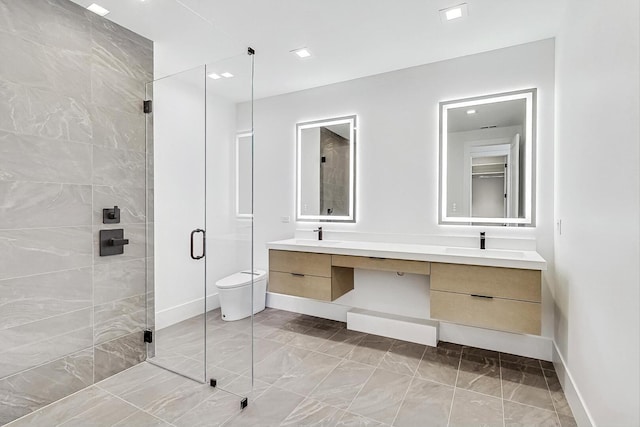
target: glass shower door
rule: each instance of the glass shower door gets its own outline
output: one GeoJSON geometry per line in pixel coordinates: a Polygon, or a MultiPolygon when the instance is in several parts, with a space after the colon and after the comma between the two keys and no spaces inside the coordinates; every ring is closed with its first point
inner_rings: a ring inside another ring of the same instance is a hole
{"type": "Polygon", "coordinates": [[[150,246],[147,260],[148,288],[147,323],[153,334],[152,342],[148,344],[147,361],[201,382],[205,382],[206,292],[205,232],[207,195],[206,188],[206,112],[205,90],[206,68],[202,66],[151,82],[146,87],[147,98],[152,103],[146,105],[147,139],[147,195],[149,216],[148,239],[154,243],[150,246]]]}

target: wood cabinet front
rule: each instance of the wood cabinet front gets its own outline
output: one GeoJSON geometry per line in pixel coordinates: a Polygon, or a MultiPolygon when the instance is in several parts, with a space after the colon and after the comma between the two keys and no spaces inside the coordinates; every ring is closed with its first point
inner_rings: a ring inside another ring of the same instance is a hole
{"type": "Polygon", "coordinates": [[[531,270],[442,263],[431,263],[431,278],[430,305],[432,318],[460,324],[510,332],[539,335],[541,331],[541,271],[531,270]]]}
{"type": "Polygon", "coordinates": [[[332,267],[331,260],[331,255],[305,252],[270,250],[269,255],[270,274],[269,279],[269,292],[279,293],[325,301],[333,301],[353,289],[353,270],[336,267],[332,267]]]}

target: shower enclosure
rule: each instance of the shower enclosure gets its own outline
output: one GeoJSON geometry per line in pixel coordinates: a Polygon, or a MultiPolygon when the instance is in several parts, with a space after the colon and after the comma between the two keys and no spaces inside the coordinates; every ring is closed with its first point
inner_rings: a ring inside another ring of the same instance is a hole
{"type": "MultiPolygon", "coordinates": [[[[253,95],[253,51],[249,49],[248,53],[195,68],[151,82],[146,85],[147,187],[147,342],[147,361],[200,382],[206,382],[243,397],[251,390],[253,370],[253,315],[238,321],[223,321],[220,312],[220,300],[216,282],[234,273],[253,270],[253,131],[252,127],[253,95]]],[[[252,297],[238,303],[246,305],[245,309],[252,312],[252,297]]]]}

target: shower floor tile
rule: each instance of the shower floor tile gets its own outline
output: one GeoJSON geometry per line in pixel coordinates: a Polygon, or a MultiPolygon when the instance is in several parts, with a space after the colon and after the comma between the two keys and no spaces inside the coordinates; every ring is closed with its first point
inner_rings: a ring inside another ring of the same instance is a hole
{"type": "Polygon", "coordinates": [[[144,362],[8,424],[12,427],[55,425],[110,426],[286,426],[311,425],[334,426],[420,426],[429,420],[429,425],[542,425],[553,426],[576,425],[552,366],[548,362],[446,343],[433,348],[346,330],[346,324],[274,309],[267,309],[254,316],[254,342],[252,346],[250,322],[234,323],[221,321],[219,309],[206,315],[207,347],[203,343],[205,316],[198,316],[157,332],[155,364],[144,362]],[[218,388],[212,388],[205,381],[205,353],[207,361],[207,375],[218,380],[218,388]],[[165,367],[203,381],[193,381],[156,365],[165,367]],[[251,384],[251,348],[254,352],[254,380],[251,384]],[[240,403],[243,396],[248,396],[249,406],[241,411],[240,403]]]}

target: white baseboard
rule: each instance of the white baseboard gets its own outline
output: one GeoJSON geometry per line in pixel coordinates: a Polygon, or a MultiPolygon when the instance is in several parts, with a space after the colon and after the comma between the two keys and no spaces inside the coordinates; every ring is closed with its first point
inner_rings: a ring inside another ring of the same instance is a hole
{"type": "Polygon", "coordinates": [[[562,356],[555,342],[553,344],[553,362],[558,378],[560,382],[566,398],[573,413],[575,419],[579,427],[595,427],[596,425],[584,401],[566,364],[566,362],[562,356]]]}
{"type": "MultiPolygon", "coordinates": [[[[203,313],[204,309],[204,298],[200,298],[185,303],[156,312],[155,317],[155,326],[156,330],[162,329],[193,317],[203,313]]],[[[207,297],[207,311],[211,311],[220,307],[219,296],[218,294],[213,294],[208,296],[207,297]]]]}
{"type": "Polygon", "coordinates": [[[267,292],[266,306],[277,309],[314,316],[342,322],[347,322],[347,312],[353,307],[333,303],[314,300],[307,298],[298,297],[275,293],[267,292]]]}
{"type": "Polygon", "coordinates": [[[351,330],[378,335],[410,342],[427,345],[434,347],[437,346],[438,338],[438,322],[430,320],[420,319],[396,315],[361,309],[352,309],[347,314],[347,328],[351,330]]]}
{"type": "Polygon", "coordinates": [[[552,350],[553,342],[550,338],[541,336],[510,333],[454,324],[441,321],[439,334],[441,341],[449,342],[502,352],[549,361],[552,361],[552,350]]]}

